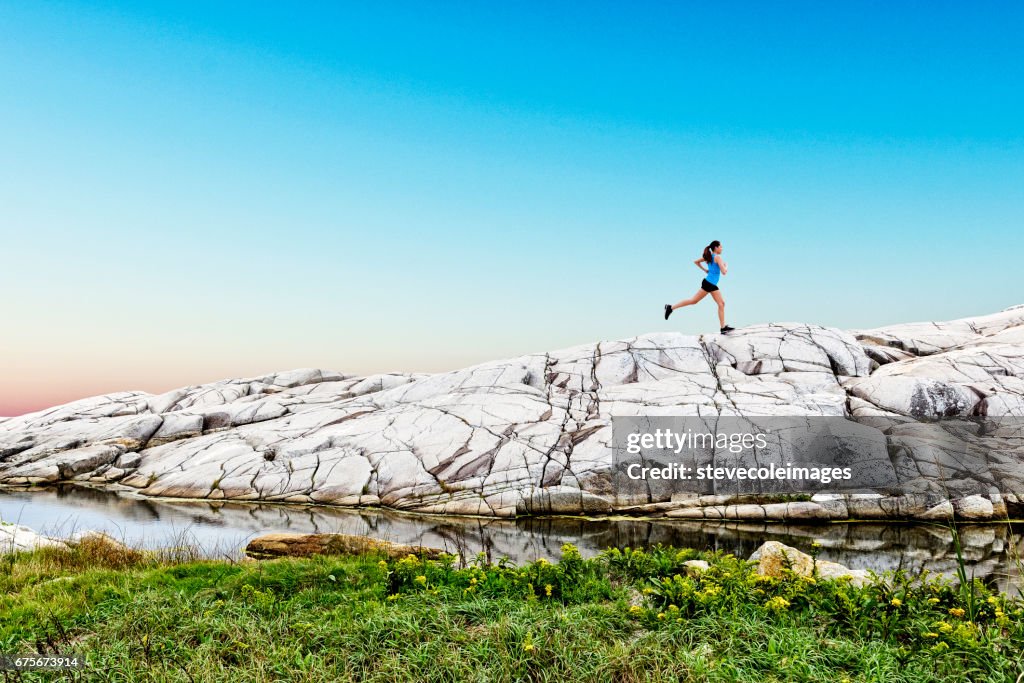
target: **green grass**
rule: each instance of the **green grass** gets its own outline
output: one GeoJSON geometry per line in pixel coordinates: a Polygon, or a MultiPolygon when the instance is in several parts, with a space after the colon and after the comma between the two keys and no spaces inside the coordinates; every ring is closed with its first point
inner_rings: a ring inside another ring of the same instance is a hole
{"type": "Polygon", "coordinates": [[[790,576],[773,579],[758,576],[748,563],[728,555],[660,547],[644,551],[611,551],[588,561],[567,545],[558,564],[541,561],[521,566],[479,563],[460,569],[451,562],[431,562],[412,557],[394,561],[375,556],[335,557],[232,563],[150,555],[97,544],[0,557],[0,653],[83,653],[90,667],[77,673],[8,673],[6,680],[53,680],[62,676],[84,680],[141,681],[648,681],[1015,681],[1024,668],[1024,605],[978,585],[967,591],[938,579],[897,574],[866,587],[790,576]],[[703,558],[713,565],[707,573],[687,577],[683,561],[703,558]]]}

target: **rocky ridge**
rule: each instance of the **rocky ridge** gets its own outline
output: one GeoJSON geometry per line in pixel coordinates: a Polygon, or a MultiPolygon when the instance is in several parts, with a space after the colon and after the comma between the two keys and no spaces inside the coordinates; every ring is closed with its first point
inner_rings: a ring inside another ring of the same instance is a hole
{"type": "Polygon", "coordinates": [[[157,395],[134,391],[99,396],[0,421],[0,484],[21,486],[81,482],[163,497],[383,506],[423,512],[509,517],[522,514],[619,512],[701,519],[798,520],[864,518],[986,519],[1021,515],[1024,478],[1024,450],[1007,435],[968,434],[966,445],[925,429],[927,419],[1024,419],[1024,305],[990,315],[948,322],[899,325],[854,332],[798,323],[756,324],[725,336],[658,333],[498,361],[440,374],[387,374],[359,377],[323,370],[299,370],[188,387],[157,395]],[[913,495],[816,496],[805,501],[769,502],[707,496],[662,500],[617,494],[610,482],[612,415],[768,416],[831,416],[859,420],[885,417],[895,425],[885,431],[894,468],[912,485],[913,495]],[[989,473],[959,472],[965,481],[988,488],[982,495],[956,495],[956,482],[936,481],[928,466],[937,453],[955,464],[956,451],[964,447],[985,449],[989,473]]]}

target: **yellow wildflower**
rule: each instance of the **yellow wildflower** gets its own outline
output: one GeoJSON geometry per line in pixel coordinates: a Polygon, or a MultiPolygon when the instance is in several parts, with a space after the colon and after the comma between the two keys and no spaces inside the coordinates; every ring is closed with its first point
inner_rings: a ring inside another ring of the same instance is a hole
{"type": "Polygon", "coordinates": [[[629,609],[629,613],[635,615],[641,613],[642,609],[640,606],[636,605],[632,605],[629,609]]]}
{"type": "Polygon", "coordinates": [[[553,588],[554,587],[550,584],[546,584],[544,590],[545,590],[545,594],[547,597],[551,597],[553,588]]]}
{"type": "Polygon", "coordinates": [[[775,611],[780,611],[784,610],[790,606],[790,602],[780,596],[776,596],[765,603],[766,608],[775,611]]]}
{"type": "Polygon", "coordinates": [[[902,601],[898,598],[894,597],[891,601],[890,603],[892,606],[897,608],[902,606],[902,601]]]}
{"type": "Polygon", "coordinates": [[[949,608],[948,613],[952,616],[959,618],[963,617],[966,611],[961,608],[949,608]]]}

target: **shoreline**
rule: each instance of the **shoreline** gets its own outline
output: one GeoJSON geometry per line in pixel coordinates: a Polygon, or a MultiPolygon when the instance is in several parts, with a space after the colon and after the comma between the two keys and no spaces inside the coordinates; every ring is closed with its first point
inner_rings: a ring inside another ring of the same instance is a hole
{"type": "MultiPolygon", "coordinates": [[[[666,513],[683,510],[723,511],[763,508],[767,505],[786,505],[778,502],[760,503],[742,499],[734,503],[707,506],[684,504],[658,503],[594,513],[521,513],[509,516],[484,515],[452,512],[437,512],[395,507],[379,504],[346,505],[327,503],[255,499],[203,498],[149,495],[123,485],[105,485],[94,482],[68,481],[33,485],[0,483],[0,493],[7,491],[29,493],[43,491],[79,488],[111,495],[145,501],[216,505],[254,505],[277,506],[296,509],[308,508],[357,512],[361,510],[377,511],[428,518],[446,518],[511,521],[533,519],[625,520],[758,523],[788,525],[823,525],[849,523],[911,524],[962,525],[985,525],[1024,524],[1024,517],[958,517],[938,518],[934,516],[826,517],[807,516],[781,517],[724,515],[720,516],[694,516],[672,515],[666,513]],[[651,510],[637,509],[647,507],[663,507],[662,514],[651,514],[651,510]]],[[[871,499],[887,502],[892,499],[882,497],[871,499]]]]}

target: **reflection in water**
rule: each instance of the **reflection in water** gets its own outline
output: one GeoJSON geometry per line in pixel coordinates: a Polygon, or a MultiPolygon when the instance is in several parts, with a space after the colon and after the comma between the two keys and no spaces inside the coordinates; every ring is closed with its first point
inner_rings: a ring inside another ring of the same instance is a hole
{"type": "MultiPolygon", "coordinates": [[[[495,560],[506,557],[518,562],[540,558],[557,559],[562,543],[575,543],[585,555],[610,547],[645,547],[657,544],[720,550],[745,558],[765,540],[777,540],[806,551],[815,540],[822,545],[821,558],[880,572],[902,568],[915,573],[923,569],[954,576],[956,557],[950,529],[941,525],[856,523],[801,525],[637,519],[531,518],[512,520],[408,514],[376,509],[355,510],[332,507],[159,500],[80,487],[67,487],[28,491],[0,490],[0,519],[19,523],[50,535],[64,536],[81,529],[102,530],[134,546],[161,547],[189,541],[208,554],[237,556],[250,537],[273,532],[335,532],[362,535],[404,543],[440,547],[470,557],[482,551],[495,560]]],[[[1010,524],[966,525],[959,532],[969,572],[1006,590],[1021,583],[1019,562],[1024,554],[1024,535],[1010,524]]]]}

